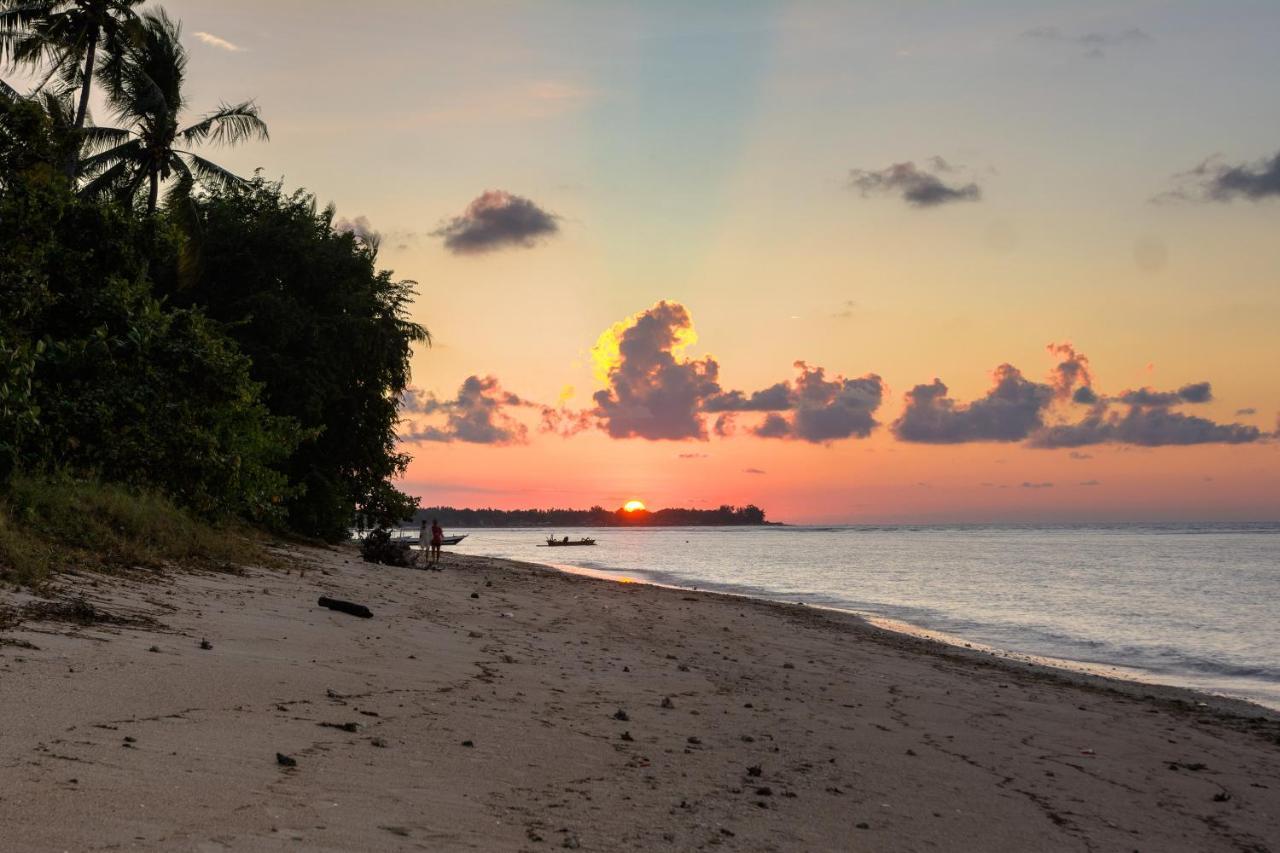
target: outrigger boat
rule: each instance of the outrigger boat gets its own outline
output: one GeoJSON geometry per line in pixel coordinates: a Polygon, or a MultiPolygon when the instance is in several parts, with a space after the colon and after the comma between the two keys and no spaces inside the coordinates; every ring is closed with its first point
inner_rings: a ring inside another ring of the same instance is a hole
{"type": "Polygon", "coordinates": [[[584,538],[576,540],[570,540],[567,536],[562,539],[557,539],[553,537],[548,537],[546,544],[547,547],[591,546],[596,545],[596,540],[592,538],[584,538]]]}

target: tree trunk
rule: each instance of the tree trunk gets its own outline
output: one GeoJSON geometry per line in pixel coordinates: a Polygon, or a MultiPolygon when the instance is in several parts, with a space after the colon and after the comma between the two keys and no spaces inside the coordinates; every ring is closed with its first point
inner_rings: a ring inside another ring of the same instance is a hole
{"type": "Polygon", "coordinates": [[[77,167],[81,149],[81,144],[77,133],[83,126],[86,119],[88,103],[91,90],[99,31],[95,28],[91,31],[88,47],[86,53],[84,77],[73,127],[73,144],[67,156],[65,171],[68,179],[74,182],[77,167]]]}
{"type": "Polygon", "coordinates": [[[86,57],[84,75],[77,112],[75,117],[74,128],[78,130],[83,127],[87,114],[87,110],[95,67],[96,52],[99,33],[95,27],[91,32],[86,57]]]}
{"type": "Polygon", "coordinates": [[[157,170],[153,168],[150,174],[149,179],[150,183],[148,201],[148,214],[154,214],[157,208],[158,201],[159,177],[157,170]]]}

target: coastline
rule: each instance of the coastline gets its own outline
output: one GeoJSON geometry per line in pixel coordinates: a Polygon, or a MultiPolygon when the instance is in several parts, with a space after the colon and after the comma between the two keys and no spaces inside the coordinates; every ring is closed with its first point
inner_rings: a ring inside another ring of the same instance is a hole
{"type": "Polygon", "coordinates": [[[997,665],[1029,670],[1043,676],[1062,678],[1067,683],[1112,690],[1127,695],[1157,698],[1190,706],[1207,707],[1233,716],[1260,717],[1280,722],[1280,709],[1252,699],[1218,693],[1190,686],[1147,679],[1145,671],[1038,655],[986,645],[915,624],[830,605],[787,601],[762,594],[671,584],[612,571],[555,563],[533,563],[511,559],[511,562],[613,583],[635,583],[693,594],[739,599],[786,608],[795,607],[835,614],[855,620],[868,631],[877,631],[923,643],[922,653],[953,654],[997,665]]]}
{"type": "MultiPolygon", "coordinates": [[[[1280,839],[1280,718],[1259,706],[1179,689],[1073,673],[881,629],[852,614],[717,593],[599,580],[547,566],[448,554],[442,573],[363,565],[352,549],[287,548],[284,569],[247,568],[243,576],[191,573],[59,577],[60,595],[85,597],[100,614],[155,620],[153,625],[26,623],[0,631],[0,706],[8,735],[0,743],[0,821],[21,849],[299,849],[580,849],[886,850],[1271,849],[1280,839]],[[368,603],[375,617],[364,621],[315,607],[317,594],[368,603]],[[294,768],[276,764],[276,751],[298,761],[294,768]]],[[[0,605],[22,605],[25,598],[5,591],[0,605]]]]}

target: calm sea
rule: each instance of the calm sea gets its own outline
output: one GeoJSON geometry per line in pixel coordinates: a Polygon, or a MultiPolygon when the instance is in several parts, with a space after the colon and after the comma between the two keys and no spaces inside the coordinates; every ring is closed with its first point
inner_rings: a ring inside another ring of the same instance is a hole
{"type": "Polygon", "coordinates": [[[587,548],[537,548],[551,531],[540,529],[449,529],[446,534],[468,533],[468,539],[448,550],[546,563],[612,576],[838,608],[939,633],[955,641],[1089,666],[1091,670],[1240,697],[1280,709],[1280,523],[1043,526],[939,526],[608,529],[578,528],[554,531],[557,535],[594,536],[600,544],[587,548]]]}

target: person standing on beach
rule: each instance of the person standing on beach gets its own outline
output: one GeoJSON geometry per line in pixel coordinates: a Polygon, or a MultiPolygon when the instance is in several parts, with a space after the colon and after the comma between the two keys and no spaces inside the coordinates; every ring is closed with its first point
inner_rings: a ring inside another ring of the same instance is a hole
{"type": "MultiPolygon", "coordinates": [[[[431,564],[438,564],[440,559],[443,540],[443,531],[439,524],[437,519],[432,519],[430,543],[431,553],[431,564]]],[[[423,525],[425,529],[425,520],[423,525]]]]}
{"type": "Polygon", "coordinates": [[[428,528],[428,522],[424,519],[421,523],[418,543],[420,551],[418,557],[419,564],[424,561],[429,563],[430,557],[430,536],[428,528]]]}

